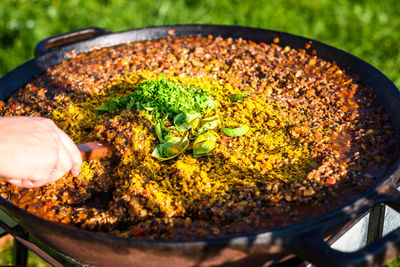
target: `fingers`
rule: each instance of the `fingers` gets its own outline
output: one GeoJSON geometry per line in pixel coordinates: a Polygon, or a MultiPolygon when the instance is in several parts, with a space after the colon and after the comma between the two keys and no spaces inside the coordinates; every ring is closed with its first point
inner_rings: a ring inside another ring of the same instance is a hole
{"type": "Polygon", "coordinates": [[[30,188],[35,187],[34,183],[30,180],[24,179],[9,179],[8,182],[17,186],[21,187],[30,188]]]}
{"type": "Polygon", "coordinates": [[[19,179],[9,179],[8,182],[12,184],[20,187],[29,188],[39,187],[45,185],[47,182],[43,180],[37,180],[19,179]]]}
{"type": "Polygon", "coordinates": [[[8,138],[5,143],[10,145],[4,148],[3,154],[14,152],[1,167],[0,172],[0,176],[5,177],[11,183],[17,186],[29,188],[41,186],[47,183],[56,181],[70,171],[75,177],[79,174],[82,163],[81,155],[75,143],[60,129],[50,119],[35,117],[14,117],[11,119],[2,119],[3,125],[2,129],[7,129],[1,137],[8,138]]]}
{"type": "Polygon", "coordinates": [[[63,146],[69,154],[71,163],[71,165],[68,171],[70,170],[73,176],[78,176],[82,165],[82,158],[78,148],[76,144],[71,140],[69,136],[56,126],[55,127],[56,130],[59,135],[60,140],[63,145],[63,146]]]}
{"type": "Polygon", "coordinates": [[[47,182],[53,182],[59,179],[63,176],[70,171],[73,175],[77,176],[79,173],[81,167],[82,161],[79,151],[76,146],[74,142],[61,130],[54,124],[52,124],[54,133],[55,133],[57,142],[58,142],[57,159],[53,168],[51,172],[48,177],[47,182]]]}
{"type": "Polygon", "coordinates": [[[25,187],[31,188],[34,187],[39,187],[44,185],[49,182],[47,182],[43,180],[26,180],[29,181],[32,183],[32,187],[24,186],[25,187]]]}
{"type": "Polygon", "coordinates": [[[54,140],[57,144],[57,155],[55,160],[54,165],[49,168],[49,172],[46,178],[41,177],[37,177],[40,179],[34,179],[33,185],[40,186],[44,184],[54,182],[61,178],[70,171],[75,176],[79,175],[82,163],[81,155],[75,143],[71,140],[69,136],[56,126],[51,120],[47,120],[50,124],[50,128],[54,135],[54,140]],[[41,183],[42,180],[45,183],[41,183]]]}
{"type": "Polygon", "coordinates": [[[72,161],[71,155],[69,151],[62,141],[60,136],[57,136],[58,143],[57,159],[53,168],[48,178],[48,181],[51,182],[57,180],[63,176],[71,170],[73,164],[72,161]]]}

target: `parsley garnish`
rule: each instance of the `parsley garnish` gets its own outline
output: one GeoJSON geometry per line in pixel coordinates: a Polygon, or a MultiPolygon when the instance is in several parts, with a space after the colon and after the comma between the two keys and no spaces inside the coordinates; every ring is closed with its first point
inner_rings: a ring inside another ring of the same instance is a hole
{"type": "MultiPolygon", "coordinates": [[[[173,158],[184,152],[189,145],[189,130],[191,130],[191,134],[195,137],[217,127],[219,123],[219,117],[216,121],[217,116],[209,118],[201,119],[201,117],[217,107],[217,103],[213,101],[207,90],[191,85],[184,86],[180,84],[161,79],[156,81],[146,81],[132,88],[133,91],[122,97],[109,98],[101,105],[94,110],[98,114],[102,114],[108,112],[119,112],[122,110],[145,110],[148,114],[155,127],[156,134],[160,142],[151,155],[161,161],[173,158]],[[169,134],[171,130],[176,132],[173,135],[169,134]],[[202,126],[197,133],[197,128],[201,125],[202,126]],[[172,125],[172,121],[174,126],[167,127],[167,125],[172,125]]],[[[204,151],[196,156],[208,155],[213,147],[208,145],[206,153],[204,151]]]]}
{"type": "Polygon", "coordinates": [[[133,91],[122,97],[108,98],[106,102],[96,108],[95,112],[98,114],[102,114],[108,112],[117,112],[125,109],[130,110],[144,110],[148,111],[155,116],[155,121],[162,119],[166,119],[170,120],[180,113],[204,113],[209,109],[213,109],[217,107],[217,105],[208,94],[206,90],[194,86],[188,85],[185,88],[180,84],[161,79],[157,81],[150,80],[139,84],[136,88],[132,88],[133,91]]]}

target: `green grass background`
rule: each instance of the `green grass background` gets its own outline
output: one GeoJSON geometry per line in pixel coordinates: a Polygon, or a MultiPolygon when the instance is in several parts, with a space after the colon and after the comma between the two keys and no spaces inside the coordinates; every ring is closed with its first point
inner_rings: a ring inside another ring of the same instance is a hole
{"type": "Polygon", "coordinates": [[[33,57],[33,48],[37,42],[49,36],[88,26],[98,26],[117,31],[147,26],[171,24],[199,23],[241,25],[271,29],[287,32],[315,39],[345,50],[365,60],[386,74],[396,85],[400,87],[400,0],[378,0],[354,1],[332,0],[309,1],[289,0],[278,1],[234,0],[135,0],[65,0],[0,0],[0,76],[33,57]]]}
{"type": "Polygon", "coordinates": [[[235,0],[132,0],[52,0],[0,0],[0,76],[33,57],[33,48],[38,41],[53,35],[81,28],[92,26],[104,27],[112,31],[118,31],[148,26],[174,24],[190,24],[188,23],[239,25],[257,27],[287,32],[318,40],[352,53],[373,65],[386,75],[400,88],[400,0],[375,0],[355,1],[333,0],[308,1],[290,0],[277,1],[235,0]]]}

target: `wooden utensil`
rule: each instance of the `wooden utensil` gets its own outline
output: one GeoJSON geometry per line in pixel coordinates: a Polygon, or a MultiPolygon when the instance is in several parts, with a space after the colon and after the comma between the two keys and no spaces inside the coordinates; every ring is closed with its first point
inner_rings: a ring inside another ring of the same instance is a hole
{"type": "Polygon", "coordinates": [[[109,145],[103,143],[97,142],[87,142],[89,143],[77,144],[78,148],[80,151],[82,158],[83,161],[88,161],[96,159],[100,159],[102,158],[111,156],[111,151],[109,145]]]}

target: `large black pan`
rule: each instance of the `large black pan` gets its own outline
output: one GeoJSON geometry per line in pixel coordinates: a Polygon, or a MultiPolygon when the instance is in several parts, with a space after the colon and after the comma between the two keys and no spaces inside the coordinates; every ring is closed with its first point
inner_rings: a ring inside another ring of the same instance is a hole
{"type": "MultiPolygon", "coordinates": [[[[83,263],[100,266],[109,266],[113,264],[120,266],[190,266],[219,265],[230,260],[230,265],[242,265],[250,262],[255,265],[261,265],[266,262],[294,254],[321,266],[365,266],[382,265],[398,255],[400,244],[400,228],[357,252],[346,253],[333,250],[323,241],[327,236],[351,219],[366,213],[373,207],[383,203],[400,212],[400,194],[396,191],[395,186],[400,176],[400,158],[397,151],[385,176],[368,191],[359,197],[335,210],[302,222],[260,233],[210,240],[186,241],[141,241],[104,235],[44,220],[16,207],[5,199],[0,198],[0,207],[40,241],[58,251],[83,263]]],[[[176,36],[200,35],[204,36],[211,35],[225,37],[242,38],[256,42],[271,43],[274,37],[279,37],[281,45],[288,45],[294,48],[302,48],[311,40],[285,33],[248,27],[204,25],[178,25],[146,28],[113,33],[97,28],[85,29],[49,38],[39,43],[35,50],[35,58],[18,67],[0,78],[0,97],[6,98],[29,81],[36,75],[68,58],[68,53],[74,50],[78,53],[87,52],[95,48],[106,47],[139,40],[156,39],[168,36],[168,31],[173,29],[176,36]]],[[[329,61],[334,61],[351,74],[358,75],[364,85],[374,89],[380,102],[390,114],[392,123],[397,133],[396,138],[400,141],[400,93],[393,83],[374,67],[354,56],[343,51],[313,40],[311,48],[316,50],[319,57],[329,61]]]]}

